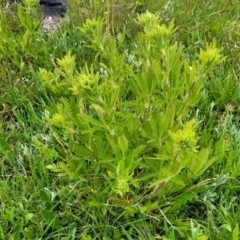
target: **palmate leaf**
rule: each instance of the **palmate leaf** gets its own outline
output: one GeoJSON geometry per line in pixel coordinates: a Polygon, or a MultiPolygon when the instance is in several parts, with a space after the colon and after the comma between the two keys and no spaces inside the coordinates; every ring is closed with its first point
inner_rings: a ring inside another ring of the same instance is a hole
{"type": "Polygon", "coordinates": [[[190,162],[187,166],[189,170],[188,176],[191,177],[195,177],[199,176],[209,168],[218,158],[217,156],[216,156],[209,158],[209,149],[207,148],[203,149],[202,148],[200,152],[199,152],[197,157],[193,157],[190,162]]]}
{"type": "Polygon", "coordinates": [[[129,146],[128,145],[128,141],[126,137],[127,136],[122,135],[117,138],[118,140],[118,145],[124,157],[125,155],[126,157],[128,150],[129,146]]]}
{"type": "MultiPolygon", "coordinates": [[[[72,127],[74,124],[74,120],[77,119],[77,113],[76,106],[74,107],[71,106],[74,105],[73,100],[74,102],[74,98],[71,98],[71,100],[64,98],[60,98],[60,103],[56,105],[57,111],[58,112],[55,112],[51,118],[48,118],[48,121],[53,124],[59,127],[64,127],[62,126],[68,127],[66,126],[72,127]]],[[[77,105],[76,103],[75,105],[77,105]]]]}
{"type": "Polygon", "coordinates": [[[183,62],[179,59],[177,63],[175,65],[171,70],[169,75],[170,85],[172,89],[176,89],[175,93],[174,95],[176,96],[180,94],[181,94],[181,91],[182,93],[184,89],[183,84],[185,84],[181,81],[179,81],[183,66],[183,62]]]}
{"type": "Polygon", "coordinates": [[[21,6],[18,6],[18,7],[17,11],[18,9],[17,15],[19,19],[21,24],[25,29],[26,30],[30,33],[33,33],[35,29],[36,30],[39,25],[39,19],[38,21],[34,20],[30,14],[26,11],[23,10],[25,9],[21,6]]]}
{"type": "Polygon", "coordinates": [[[162,126],[159,123],[161,119],[162,116],[157,112],[157,108],[155,108],[149,115],[149,117],[148,115],[150,125],[152,129],[153,135],[155,137],[158,139],[160,130],[162,126]]]}
{"type": "Polygon", "coordinates": [[[159,160],[159,159],[146,156],[143,157],[144,161],[144,167],[151,170],[149,171],[152,172],[156,175],[154,176],[158,176],[159,172],[159,165],[160,165],[162,164],[158,162],[162,160],[159,160]]]}
{"type": "Polygon", "coordinates": [[[61,71],[64,78],[65,76],[66,80],[70,81],[73,76],[76,64],[76,58],[73,54],[72,56],[70,51],[61,59],[57,59],[57,62],[59,66],[60,66],[63,71],[61,71]]]}
{"type": "Polygon", "coordinates": [[[169,47],[166,49],[162,50],[164,64],[168,73],[169,73],[178,66],[178,69],[180,65],[181,67],[181,62],[179,62],[181,54],[182,54],[183,46],[180,47],[179,48],[177,43],[173,44],[175,45],[169,47]]]}
{"type": "Polygon", "coordinates": [[[141,89],[137,83],[136,78],[135,80],[136,76],[135,78],[131,78],[129,82],[130,83],[131,91],[136,96],[140,96],[141,94],[142,89],[141,91],[141,89]]]}
{"type": "Polygon", "coordinates": [[[112,92],[111,93],[110,101],[108,106],[109,108],[110,109],[111,109],[116,105],[119,100],[120,95],[121,91],[121,86],[113,83],[114,84],[114,88],[112,92]]]}
{"type": "MultiPolygon", "coordinates": [[[[153,88],[149,87],[148,81],[152,82],[150,81],[152,81],[151,77],[150,79],[146,70],[143,70],[146,72],[142,72],[141,75],[133,75],[133,79],[136,81],[134,83],[133,80],[130,80],[131,85],[134,87],[136,95],[141,96],[150,96],[150,91],[151,93],[152,89],[153,88]]],[[[148,67],[147,66],[143,66],[144,69],[148,67]]]]}
{"type": "Polygon", "coordinates": [[[216,41],[211,42],[213,43],[206,43],[206,50],[200,49],[200,52],[198,56],[201,62],[202,62],[207,66],[212,66],[218,64],[222,62],[227,58],[225,57],[223,57],[221,53],[222,51],[222,49],[217,48],[216,45],[216,41]]]}
{"type": "Polygon", "coordinates": [[[145,148],[145,146],[143,145],[139,145],[141,146],[136,147],[133,151],[128,154],[126,158],[126,167],[130,169],[134,168],[136,167],[136,163],[133,161],[136,160],[141,153],[143,153],[143,152],[145,148]]]}
{"type": "Polygon", "coordinates": [[[95,111],[100,121],[105,125],[107,125],[106,121],[107,119],[106,120],[107,113],[104,108],[99,105],[95,104],[92,104],[91,106],[95,111]]]}
{"type": "Polygon", "coordinates": [[[181,75],[181,79],[184,83],[185,89],[190,89],[192,85],[192,83],[197,79],[195,78],[199,77],[199,74],[198,69],[195,63],[191,63],[193,64],[191,66],[190,63],[186,61],[184,61],[184,67],[181,75]]]}
{"type": "Polygon", "coordinates": [[[104,132],[100,131],[95,131],[93,135],[91,137],[89,143],[91,147],[90,147],[94,153],[94,154],[98,156],[98,160],[103,159],[110,158],[113,156],[108,152],[111,151],[111,146],[106,139],[104,132]]]}
{"type": "Polygon", "coordinates": [[[71,149],[71,151],[75,153],[75,156],[78,156],[87,157],[91,155],[91,152],[86,145],[83,145],[79,144],[80,141],[76,142],[69,142],[69,149],[71,149]]]}
{"type": "Polygon", "coordinates": [[[107,47],[106,45],[105,52],[109,61],[110,70],[109,73],[113,78],[114,79],[119,79],[124,71],[125,55],[121,53],[119,53],[119,51],[116,46],[116,41],[115,41],[111,39],[110,38],[109,43],[107,47]]]}
{"type": "Polygon", "coordinates": [[[189,107],[190,106],[195,106],[198,101],[199,101],[202,96],[201,92],[200,92],[206,80],[206,78],[202,77],[198,78],[196,78],[190,87],[190,88],[187,94],[189,94],[189,98],[187,103],[189,107]]]}
{"type": "Polygon", "coordinates": [[[105,108],[97,104],[92,104],[91,106],[95,111],[97,115],[97,116],[101,122],[105,125],[108,130],[112,124],[113,123],[115,122],[116,112],[112,108],[108,109],[108,107],[105,108]]]}
{"type": "Polygon", "coordinates": [[[121,158],[122,155],[116,141],[112,138],[114,137],[108,136],[106,136],[106,138],[112,149],[112,154],[116,156],[116,158],[121,158]]]}
{"type": "Polygon", "coordinates": [[[149,187],[151,188],[163,183],[165,184],[166,183],[170,181],[172,181],[170,180],[179,174],[183,167],[180,162],[176,162],[178,161],[174,162],[170,162],[163,167],[160,168],[159,171],[157,179],[153,180],[150,184],[149,187]]]}
{"type": "Polygon", "coordinates": [[[151,127],[152,131],[154,134],[154,136],[158,142],[168,135],[168,131],[172,126],[174,122],[175,112],[175,105],[173,104],[169,104],[169,106],[163,111],[159,113],[155,108],[149,115],[149,120],[151,127]]]}
{"type": "Polygon", "coordinates": [[[66,98],[61,98],[61,102],[64,104],[65,112],[66,110],[71,117],[74,122],[78,122],[79,118],[77,116],[78,113],[82,111],[81,110],[80,106],[79,99],[78,99],[74,96],[73,96],[66,98]]]}
{"type": "Polygon", "coordinates": [[[126,117],[126,122],[128,123],[126,127],[127,127],[127,131],[126,135],[127,134],[130,139],[131,137],[131,141],[138,141],[136,140],[138,139],[134,138],[139,132],[139,127],[140,123],[139,118],[136,114],[132,115],[134,114],[128,114],[126,117]]]}

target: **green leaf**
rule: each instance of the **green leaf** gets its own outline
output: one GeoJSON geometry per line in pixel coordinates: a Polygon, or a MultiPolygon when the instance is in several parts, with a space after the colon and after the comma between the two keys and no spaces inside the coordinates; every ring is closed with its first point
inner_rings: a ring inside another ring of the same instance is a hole
{"type": "Polygon", "coordinates": [[[222,224],[220,228],[222,228],[226,229],[230,232],[232,232],[232,229],[230,224],[223,224],[223,226],[222,224]]]}
{"type": "Polygon", "coordinates": [[[125,164],[126,166],[126,168],[132,169],[130,168],[135,167],[134,160],[135,159],[137,158],[140,153],[142,153],[145,148],[145,146],[143,145],[141,145],[139,146],[133,150],[130,154],[127,155],[125,164]]]}
{"type": "Polygon", "coordinates": [[[213,157],[209,159],[209,149],[205,148],[207,149],[201,149],[201,150],[198,155],[197,158],[193,158],[192,161],[191,167],[189,168],[191,172],[190,174],[193,173],[195,177],[198,176],[199,176],[205,171],[218,159],[217,156],[213,157]]]}
{"type": "Polygon", "coordinates": [[[117,157],[115,158],[118,158],[119,157],[121,153],[118,146],[115,141],[114,141],[112,136],[107,135],[106,137],[108,142],[109,143],[111,147],[113,152],[111,153],[114,153],[117,157]]]}
{"type": "Polygon", "coordinates": [[[232,240],[238,240],[239,238],[239,229],[238,224],[233,231],[233,232],[232,236],[233,234],[232,240]]]}
{"type": "Polygon", "coordinates": [[[23,232],[24,237],[27,239],[34,239],[34,237],[35,235],[33,230],[29,228],[25,228],[23,232]]]}
{"type": "Polygon", "coordinates": [[[79,113],[78,116],[83,119],[86,120],[95,125],[102,128],[103,129],[107,128],[105,126],[105,124],[104,124],[99,121],[88,115],[83,113],[79,113]]]}
{"type": "Polygon", "coordinates": [[[54,164],[50,164],[46,166],[46,168],[54,172],[62,172],[62,170],[58,165],[54,164]]]}
{"type": "Polygon", "coordinates": [[[50,202],[51,201],[50,197],[46,191],[42,189],[41,191],[40,189],[40,197],[42,201],[46,202],[50,202]]]}
{"type": "Polygon", "coordinates": [[[53,228],[57,230],[59,230],[61,227],[60,221],[57,216],[50,212],[50,211],[43,209],[41,210],[41,214],[43,218],[47,223],[48,224],[53,228]]]}
{"type": "Polygon", "coordinates": [[[0,139],[0,153],[1,151],[4,156],[5,154],[5,156],[11,163],[12,165],[14,162],[14,158],[13,151],[10,146],[8,142],[5,139],[1,138],[0,139]]]}
{"type": "Polygon", "coordinates": [[[117,178],[116,174],[110,171],[108,171],[108,174],[110,178],[115,179],[117,178]]]}
{"type": "Polygon", "coordinates": [[[122,152],[123,156],[126,156],[128,151],[128,142],[127,138],[123,135],[122,134],[119,138],[118,136],[118,145],[122,152]]]}
{"type": "Polygon", "coordinates": [[[168,213],[175,213],[179,210],[185,205],[188,204],[186,203],[196,197],[196,192],[199,190],[195,189],[194,190],[188,191],[186,191],[180,194],[175,197],[175,203],[165,211],[163,212],[168,213]]]}
{"type": "Polygon", "coordinates": [[[15,234],[17,234],[22,233],[23,229],[23,220],[20,216],[18,219],[14,224],[14,230],[15,234]]]}

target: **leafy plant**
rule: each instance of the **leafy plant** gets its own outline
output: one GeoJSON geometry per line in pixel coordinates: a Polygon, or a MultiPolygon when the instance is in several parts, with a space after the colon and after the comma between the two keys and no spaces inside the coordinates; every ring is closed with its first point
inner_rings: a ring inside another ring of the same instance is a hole
{"type": "MultiPolygon", "coordinates": [[[[90,206],[99,208],[104,215],[120,208],[124,216],[133,216],[140,213],[150,217],[157,210],[160,205],[167,204],[161,210],[169,215],[181,210],[184,205],[198,194],[201,190],[200,186],[208,181],[195,186],[192,180],[196,181],[218,158],[218,153],[211,148],[202,148],[198,145],[198,141],[201,136],[197,134],[197,125],[194,120],[188,118],[190,109],[196,105],[202,96],[202,89],[214,65],[221,63],[224,59],[214,44],[208,44],[205,50],[201,49],[198,60],[190,62],[184,58],[183,47],[176,42],[170,41],[175,29],[172,21],[168,26],[158,24],[158,16],[148,12],[137,17],[136,21],[143,29],[136,39],[131,54],[134,58],[132,64],[128,58],[129,54],[121,51],[121,45],[125,40],[124,33],[115,39],[106,37],[103,31],[104,25],[101,19],[89,20],[79,29],[88,39],[88,47],[96,53],[91,66],[86,65],[77,72],[75,57],[70,52],[63,58],[58,60],[58,65],[53,72],[44,70],[38,74],[49,91],[58,96],[58,102],[47,109],[52,116],[46,119],[55,138],[54,149],[56,162],[47,166],[51,170],[72,180],[80,180],[88,193],[88,201],[90,206]],[[113,206],[111,211],[106,207],[109,203],[113,206]],[[150,203],[154,197],[156,201],[150,203]]],[[[38,144],[39,150],[47,156],[50,149],[43,148],[38,144]]]]}
{"type": "Polygon", "coordinates": [[[0,3],[0,120],[0,156],[1,160],[0,195],[0,239],[207,239],[211,240],[238,239],[239,231],[239,126],[239,4],[237,0],[194,1],[116,0],[68,1],[68,23],[48,37],[38,30],[40,15],[39,2],[34,0],[24,0],[17,4],[6,5],[6,0],[0,3]],[[146,10],[158,13],[155,17],[146,10]]]}

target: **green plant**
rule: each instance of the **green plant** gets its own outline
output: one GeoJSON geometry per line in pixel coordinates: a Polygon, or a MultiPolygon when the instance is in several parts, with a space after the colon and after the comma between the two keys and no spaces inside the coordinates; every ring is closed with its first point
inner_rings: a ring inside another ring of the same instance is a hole
{"type": "Polygon", "coordinates": [[[14,4],[5,9],[5,0],[0,2],[0,145],[1,172],[0,181],[0,239],[198,239],[221,240],[238,238],[239,211],[239,85],[239,4],[237,0],[216,1],[120,0],[68,0],[68,16],[71,22],[48,38],[37,29],[40,17],[39,3],[33,0],[24,0],[20,5],[14,4]],[[136,16],[147,11],[158,12],[158,17],[141,19],[136,16]],[[221,53],[227,58],[215,67],[211,63],[217,55],[223,60],[221,53]],[[193,84],[193,89],[187,89],[186,79],[193,84]],[[61,119],[63,126],[56,126],[61,119]],[[171,164],[175,156],[176,165],[171,164]],[[173,59],[174,67],[169,61],[173,59]]]}
{"type": "Polygon", "coordinates": [[[88,37],[89,46],[95,54],[91,66],[86,65],[79,71],[75,68],[76,58],[69,53],[63,58],[58,60],[58,65],[53,72],[44,70],[38,74],[48,90],[52,92],[58,99],[57,103],[48,108],[51,117],[47,118],[51,131],[55,138],[53,144],[55,150],[50,150],[48,146],[43,147],[36,139],[36,143],[39,149],[47,158],[49,151],[54,151],[52,158],[57,163],[48,165],[47,168],[72,180],[80,180],[85,189],[90,208],[95,208],[102,213],[102,220],[106,214],[114,215],[119,212],[119,219],[136,215],[144,215],[149,219],[158,211],[162,212],[164,219],[181,210],[183,206],[201,191],[201,186],[207,184],[208,180],[195,185],[194,182],[219,158],[218,153],[211,148],[201,148],[198,144],[199,139],[196,121],[188,118],[190,109],[196,105],[202,96],[202,89],[214,65],[221,63],[224,59],[214,44],[207,44],[206,49],[201,51],[197,60],[190,62],[184,59],[183,48],[176,42],[170,41],[175,29],[172,21],[168,26],[158,24],[158,16],[147,12],[135,20],[143,29],[135,40],[135,48],[129,51],[134,60],[130,62],[129,53],[121,52],[121,46],[125,40],[124,34],[119,34],[116,39],[106,38],[103,29],[103,21],[99,19],[95,20],[88,20],[79,30],[88,37]],[[112,206],[109,210],[108,204],[112,206]]]}

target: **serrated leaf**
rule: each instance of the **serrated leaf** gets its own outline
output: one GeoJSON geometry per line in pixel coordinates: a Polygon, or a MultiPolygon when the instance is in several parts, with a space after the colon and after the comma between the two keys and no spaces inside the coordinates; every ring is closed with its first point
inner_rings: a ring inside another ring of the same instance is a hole
{"type": "Polygon", "coordinates": [[[46,166],[46,168],[54,172],[62,172],[62,169],[58,168],[60,167],[55,164],[50,164],[46,166]]]}
{"type": "Polygon", "coordinates": [[[193,158],[193,162],[191,166],[191,173],[193,173],[195,177],[198,176],[199,176],[208,168],[218,159],[216,156],[209,159],[209,149],[202,149],[199,153],[197,157],[198,158],[193,158]]]}
{"type": "Polygon", "coordinates": [[[125,164],[125,159],[121,159],[118,163],[116,171],[117,175],[117,176],[121,176],[125,174],[127,174],[127,170],[125,164]]]}
{"type": "Polygon", "coordinates": [[[118,145],[122,152],[123,156],[127,156],[126,155],[128,151],[128,142],[127,138],[123,135],[122,134],[119,138],[118,136],[118,145]]]}
{"type": "Polygon", "coordinates": [[[139,146],[133,150],[130,154],[127,155],[126,160],[126,164],[125,162],[126,168],[132,169],[130,168],[134,167],[133,165],[134,159],[136,159],[141,152],[145,149],[145,146],[143,145],[141,145],[139,146]]]}
{"type": "Polygon", "coordinates": [[[118,157],[120,154],[119,147],[118,146],[113,139],[113,138],[108,135],[106,137],[111,147],[112,147],[113,153],[117,155],[118,157]]]}
{"type": "Polygon", "coordinates": [[[83,119],[88,121],[93,124],[99,127],[103,127],[101,128],[105,129],[105,124],[104,124],[99,121],[88,115],[83,113],[79,113],[78,116],[78,117],[83,118],[83,119]]]}

